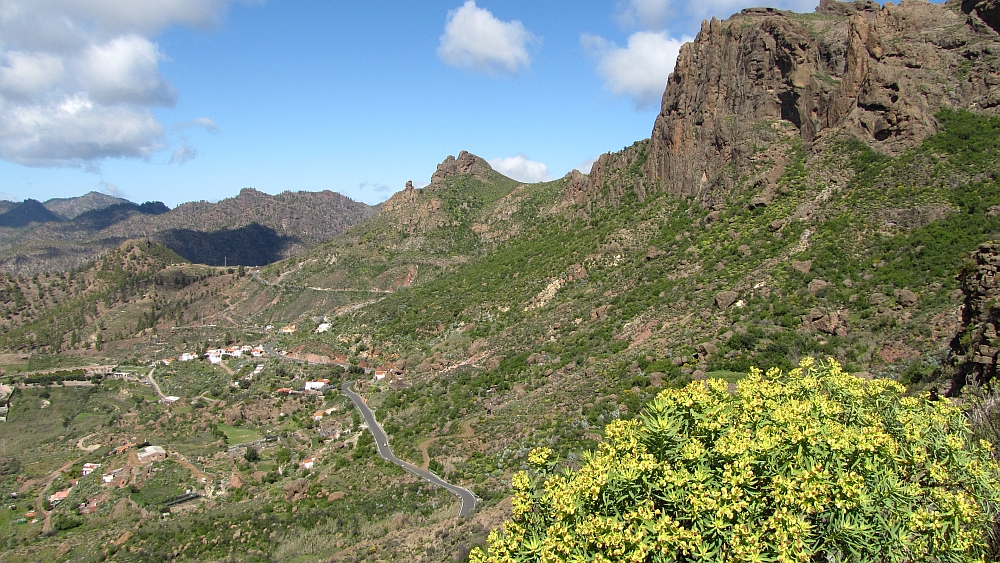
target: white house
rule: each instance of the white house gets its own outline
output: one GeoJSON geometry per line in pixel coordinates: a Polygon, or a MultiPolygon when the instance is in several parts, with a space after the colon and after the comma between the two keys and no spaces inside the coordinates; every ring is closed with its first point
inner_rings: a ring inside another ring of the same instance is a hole
{"type": "Polygon", "coordinates": [[[317,391],[321,390],[329,384],[330,380],[328,379],[320,379],[313,381],[309,381],[305,383],[305,391],[317,391]]]}

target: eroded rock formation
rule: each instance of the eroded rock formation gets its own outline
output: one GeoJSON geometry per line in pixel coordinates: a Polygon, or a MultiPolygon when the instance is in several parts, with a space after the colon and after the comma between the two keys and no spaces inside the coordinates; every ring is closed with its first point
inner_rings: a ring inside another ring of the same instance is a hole
{"type": "MultiPolygon", "coordinates": [[[[759,147],[783,135],[799,139],[807,149],[833,132],[845,132],[861,139],[880,151],[896,155],[936,131],[935,114],[944,107],[964,108],[994,115],[1000,106],[1000,37],[996,33],[997,0],[950,2],[941,6],[921,0],[909,0],[881,7],[867,0],[848,3],[823,0],[814,14],[805,15],[762,8],[747,9],[725,21],[705,21],[695,41],[682,46],[674,73],[670,75],[651,137],[617,153],[604,154],[593,167],[588,185],[588,202],[613,201],[627,190],[635,190],[641,198],[660,190],[679,196],[692,196],[708,207],[721,202],[747,176],[759,147]]],[[[778,176],[758,179],[765,192],[778,176]]],[[[784,163],[776,160],[774,168],[779,175],[784,163]]]]}
{"type": "Polygon", "coordinates": [[[956,396],[963,386],[970,383],[988,384],[997,374],[998,353],[1000,349],[1000,276],[1000,243],[983,243],[973,255],[974,263],[969,263],[961,275],[964,298],[962,309],[962,327],[951,343],[953,364],[956,369],[949,395],[956,396]]]}

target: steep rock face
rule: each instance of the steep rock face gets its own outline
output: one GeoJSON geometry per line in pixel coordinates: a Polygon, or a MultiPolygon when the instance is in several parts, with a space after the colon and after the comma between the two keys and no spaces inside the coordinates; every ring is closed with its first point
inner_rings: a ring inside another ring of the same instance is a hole
{"type": "Polygon", "coordinates": [[[869,1],[846,3],[824,0],[814,14],[804,15],[762,8],[748,9],[724,21],[705,21],[695,41],[682,46],[674,73],[669,78],[651,138],[615,154],[603,155],[591,170],[588,199],[600,201],[634,189],[640,197],[659,191],[696,198],[705,205],[720,201],[741,182],[759,146],[754,139],[776,121],[789,124],[807,148],[833,132],[846,132],[867,142],[877,150],[895,155],[936,131],[935,112],[948,106],[995,114],[1000,106],[1000,36],[984,24],[996,0],[987,0],[966,16],[957,4],[938,5],[919,0],[909,0],[882,8],[869,1]]]}
{"type": "Polygon", "coordinates": [[[962,312],[962,328],[951,343],[953,363],[956,369],[950,395],[956,395],[966,383],[986,384],[997,375],[998,354],[1000,350],[1000,305],[1000,243],[985,243],[973,254],[974,264],[970,263],[962,275],[962,286],[964,297],[962,312]]]}

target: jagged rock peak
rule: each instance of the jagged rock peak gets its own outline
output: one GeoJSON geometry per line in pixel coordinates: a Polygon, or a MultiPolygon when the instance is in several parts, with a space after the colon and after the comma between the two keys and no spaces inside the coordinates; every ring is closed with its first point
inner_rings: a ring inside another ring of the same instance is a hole
{"type": "Polygon", "coordinates": [[[457,159],[450,154],[443,162],[438,165],[436,170],[431,178],[431,185],[439,185],[446,179],[451,176],[459,174],[469,174],[482,181],[488,181],[490,174],[494,172],[491,166],[482,158],[463,150],[459,154],[457,159]]]}
{"type": "Polygon", "coordinates": [[[613,202],[627,190],[635,190],[641,198],[658,191],[693,197],[709,207],[723,200],[751,170],[751,159],[766,136],[798,136],[808,150],[826,136],[843,132],[860,138],[882,153],[898,154],[937,130],[935,115],[942,107],[965,108],[990,115],[1000,113],[1000,37],[988,25],[996,0],[983,0],[965,14],[956,0],[943,6],[920,0],[907,0],[879,8],[864,0],[848,3],[825,0],[812,16],[763,8],[747,9],[725,21],[705,21],[695,40],[682,46],[674,72],[669,77],[650,140],[616,153],[602,155],[592,170],[588,189],[590,198],[605,197],[613,202]]]}

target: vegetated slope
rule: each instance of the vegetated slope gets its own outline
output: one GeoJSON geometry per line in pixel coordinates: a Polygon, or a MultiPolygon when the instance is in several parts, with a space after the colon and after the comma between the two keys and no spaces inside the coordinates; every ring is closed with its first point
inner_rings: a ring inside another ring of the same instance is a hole
{"type": "MultiPolygon", "coordinates": [[[[190,261],[214,265],[235,264],[260,265],[284,258],[332,237],[374,212],[373,208],[333,192],[284,192],[274,197],[251,189],[244,189],[238,196],[215,203],[201,202],[186,203],[170,211],[159,201],[141,204],[120,203],[79,213],[71,221],[53,222],[0,232],[0,268],[14,275],[31,275],[37,272],[60,271],[83,264],[128,239],[147,237],[167,245],[190,261]]],[[[22,219],[17,227],[27,226],[22,219]]]]}
{"type": "Polygon", "coordinates": [[[134,334],[159,325],[181,324],[188,307],[193,300],[182,291],[189,285],[217,275],[213,268],[188,264],[178,255],[162,245],[144,239],[123,243],[120,247],[101,256],[95,263],[59,274],[39,274],[29,277],[0,276],[0,349],[50,354],[80,352],[92,349],[101,350],[105,343],[131,338],[134,334]]]}

